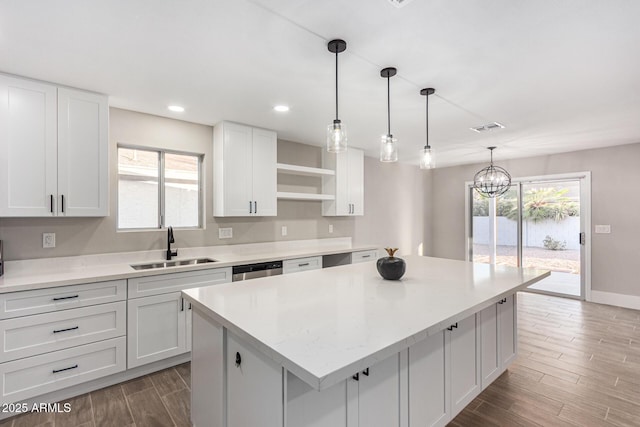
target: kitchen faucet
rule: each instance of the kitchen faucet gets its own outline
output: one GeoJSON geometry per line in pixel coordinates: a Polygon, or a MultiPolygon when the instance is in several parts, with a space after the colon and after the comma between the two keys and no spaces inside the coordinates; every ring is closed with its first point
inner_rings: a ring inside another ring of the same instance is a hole
{"type": "Polygon", "coordinates": [[[171,243],[175,243],[172,226],[169,226],[168,229],[167,241],[168,241],[167,245],[166,258],[167,260],[171,260],[173,256],[177,256],[178,255],[178,251],[177,250],[173,251],[171,249],[171,243]]]}

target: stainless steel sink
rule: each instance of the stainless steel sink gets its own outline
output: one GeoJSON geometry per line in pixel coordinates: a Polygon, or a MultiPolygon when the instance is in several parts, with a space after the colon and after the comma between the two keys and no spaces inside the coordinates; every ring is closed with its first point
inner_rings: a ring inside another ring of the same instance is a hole
{"type": "Polygon", "coordinates": [[[170,267],[190,265],[196,265],[216,262],[218,261],[213,259],[207,258],[199,258],[195,259],[180,260],[168,261],[164,261],[156,262],[141,264],[131,265],[132,268],[136,270],[143,270],[165,268],[170,267]]]}

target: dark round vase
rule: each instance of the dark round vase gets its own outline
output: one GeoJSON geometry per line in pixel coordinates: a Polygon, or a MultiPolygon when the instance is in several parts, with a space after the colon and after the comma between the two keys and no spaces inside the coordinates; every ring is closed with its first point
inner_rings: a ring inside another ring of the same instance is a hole
{"type": "Polygon", "coordinates": [[[379,273],[384,279],[389,280],[399,280],[404,274],[406,270],[406,264],[404,260],[400,258],[396,257],[384,257],[377,260],[377,269],[379,273]]]}

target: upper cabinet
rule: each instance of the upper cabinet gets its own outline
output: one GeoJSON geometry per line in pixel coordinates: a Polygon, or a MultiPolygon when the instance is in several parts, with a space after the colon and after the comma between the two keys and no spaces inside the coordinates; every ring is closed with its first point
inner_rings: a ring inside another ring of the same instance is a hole
{"type": "Polygon", "coordinates": [[[214,127],[213,143],[214,147],[214,216],[218,217],[261,216],[277,216],[277,136],[275,132],[229,122],[222,122],[214,127]]]}
{"type": "Polygon", "coordinates": [[[323,201],[323,216],[360,216],[364,215],[364,154],[362,150],[350,147],[347,151],[343,153],[335,154],[324,152],[323,157],[323,167],[335,170],[335,176],[328,176],[323,178],[323,193],[335,194],[335,200],[327,201],[323,201]]]}
{"type": "Polygon", "coordinates": [[[108,99],[103,95],[58,87],[54,85],[23,79],[0,75],[0,216],[8,217],[87,216],[108,216],[108,99]]]}

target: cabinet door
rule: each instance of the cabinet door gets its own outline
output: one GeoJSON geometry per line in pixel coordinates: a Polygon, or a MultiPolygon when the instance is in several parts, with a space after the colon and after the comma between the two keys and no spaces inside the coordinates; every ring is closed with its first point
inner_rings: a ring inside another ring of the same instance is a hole
{"type": "Polygon", "coordinates": [[[309,385],[292,374],[288,372],[287,377],[287,425],[295,427],[299,426],[312,427],[347,427],[347,382],[352,380],[345,380],[327,389],[320,391],[312,389],[309,385]]]}
{"type": "Polygon", "coordinates": [[[495,304],[481,311],[479,315],[481,347],[481,366],[482,377],[481,382],[483,390],[502,373],[499,344],[498,309],[500,304],[495,304]]]}
{"type": "Polygon", "coordinates": [[[516,293],[514,295],[507,297],[505,302],[498,304],[499,325],[500,335],[500,346],[501,372],[505,370],[517,357],[517,314],[516,293]]]}
{"type": "Polygon", "coordinates": [[[358,404],[359,422],[359,427],[390,427],[399,426],[400,414],[399,353],[377,363],[359,374],[359,400],[358,404]]]}
{"type": "Polygon", "coordinates": [[[71,216],[108,216],[108,103],[107,96],[70,89],[58,88],[58,215],[71,216]]]}
{"type": "Polygon", "coordinates": [[[253,174],[253,184],[252,199],[254,202],[253,213],[259,216],[277,216],[277,137],[275,132],[261,129],[253,129],[253,150],[252,154],[253,174]]]}
{"type": "Polygon", "coordinates": [[[187,352],[185,339],[186,331],[186,321],[184,301],[180,292],[128,300],[128,332],[127,336],[128,344],[128,367],[131,368],[187,352]]]}
{"type": "Polygon", "coordinates": [[[55,199],[57,192],[57,133],[56,90],[55,86],[0,75],[0,216],[53,216],[55,211],[55,199]]]}
{"type": "Polygon", "coordinates": [[[247,216],[251,213],[249,204],[252,199],[253,166],[252,155],[252,127],[231,123],[223,123],[221,135],[216,131],[218,137],[214,141],[214,158],[215,166],[222,174],[215,173],[218,179],[214,181],[214,198],[216,206],[214,207],[216,216],[247,216]]]}
{"type": "Polygon", "coordinates": [[[408,349],[409,357],[408,367],[409,375],[409,425],[414,426],[429,427],[444,426],[450,421],[450,402],[448,394],[449,372],[448,367],[449,361],[449,344],[450,334],[444,330],[412,346],[408,349]]]}
{"type": "Polygon", "coordinates": [[[184,301],[185,307],[185,347],[186,351],[192,351],[192,339],[193,319],[193,315],[192,304],[186,300],[184,301]]]}
{"type": "Polygon", "coordinates": [[[476,323],[476,314],[474,314],[457,323],[457,328],[453,328],[450,333],[450,367],[451,389],[451,414],[453,418],[458,413],[478,395],[480,391],[481,376],[479,350],[480,352],[479,335],[479,330],[476,323]]]}
{"type": "Polygon", "coordinates": [[[347,172],[348,176],[348,182],[349,200],[352,206],[351,209],[351,215],[361,216],[364,215],[364,155],[362,150],[349,148],[347,151],[348,157],[348,168],[347,172]]]}
{"type": "Polygon", "coordinates": [[[233,334],[227,332],[227,426],[239,426],[283,427],[283,389],[282,368],[252,347],[236,338],[233,334]]]}

